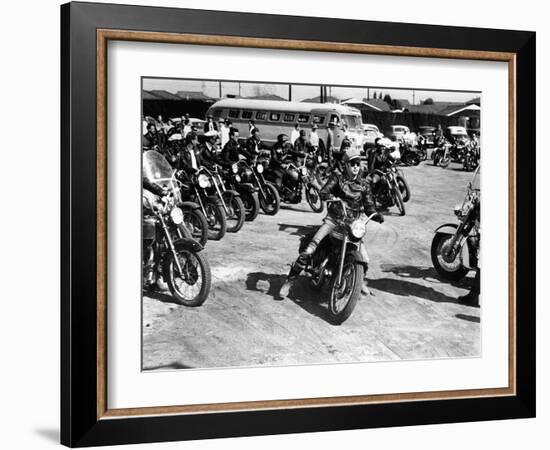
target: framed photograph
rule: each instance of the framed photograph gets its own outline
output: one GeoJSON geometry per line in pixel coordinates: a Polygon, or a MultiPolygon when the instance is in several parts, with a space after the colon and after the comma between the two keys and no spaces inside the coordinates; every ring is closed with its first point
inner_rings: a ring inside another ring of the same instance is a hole
{"type": "Polygon", "coordinates": [[[62,358],[61,443],[73,447],[535,417],[535,33],[531,32],[70,2],[61,7],[62,272],[61,345],[62,358]]]}

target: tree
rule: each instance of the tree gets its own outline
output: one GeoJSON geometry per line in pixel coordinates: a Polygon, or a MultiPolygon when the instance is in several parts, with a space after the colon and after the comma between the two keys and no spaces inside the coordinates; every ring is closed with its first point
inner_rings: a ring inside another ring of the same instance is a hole
{"type": "Polygon", "coordinates": [[[432,105],[434,104],[434,100],[432,98],[428,98],[423,101],[424,106],[425,105],[432,105]]]}
{"type": "Polygon", "coordinates": [[[392,99],[390,95],[389,94],[385,94],[387,95],[384,95],[383,100],[390,105],[392,104],[392,99]]]}
{"type": "Polygon", "coordinates": [[[374,92],[373,99],[377,99],[377,94],[378,93],[374,92]]]}

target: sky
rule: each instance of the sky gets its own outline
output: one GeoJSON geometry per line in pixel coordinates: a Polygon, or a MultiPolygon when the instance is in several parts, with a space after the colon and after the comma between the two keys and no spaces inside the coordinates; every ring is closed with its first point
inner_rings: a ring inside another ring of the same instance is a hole
{"type": "MultiPolygon", "coordinates": [[[[143,89],[148,90],[164,90],[174,93],[180,90],[200,91],[209,96],[216,98],[225,97],[229,94],[245,96],[250,96],[270,94],[275,94],[287,99],[289,94],[289,84],[281,84],[220,81],[179,79],[143,79],[143,89]]],[[[373,86],[373,87],[334,87],[329,88],[329,94],[341,99],[346,99],[352,97],[362,99],[368,97],[372,98],[374,93],[388,94],[394,99],[405,99],[414,104],[418,104],[430,97],[435,101],[465,102],[475,97],[481,96],[479,92],[430,91],[422,90],[415,90],[411,87],[403,88],[373,86]]],[[[292,85],[292,101],[299,101],[320,95],[320,89],[318,85],[292,85]]]]}

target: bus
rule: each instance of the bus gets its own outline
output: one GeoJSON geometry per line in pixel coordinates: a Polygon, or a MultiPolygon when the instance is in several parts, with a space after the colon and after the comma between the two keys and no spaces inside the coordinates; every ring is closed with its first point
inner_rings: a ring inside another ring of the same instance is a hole
{"type": "Polygon", "coordinates": [[[221,119],[229,119],[234,127],[238,129],[240,137],[246,139],[249,135],[248,123],[251,119],[259,130],[262,141],[267,147],[271,147],[276,141],[279,134],[286,134],[290,137],[296,123],[300,129],[305,129],[308,138],[313,124],[317,124],[320,141],[319,148],[326,148],[329,122],[337,125],[333,128],[334,138],[333,146],[339,148],[345,137],[349,139],[354,147],[361,151],[363,142],[363,128],[361,115],[358,109],[340,104],[303,102],[233,98],[226,98],[218,101],[211,106],[207,112],[207,116],[212,115],[215,122],[221,119]]]}

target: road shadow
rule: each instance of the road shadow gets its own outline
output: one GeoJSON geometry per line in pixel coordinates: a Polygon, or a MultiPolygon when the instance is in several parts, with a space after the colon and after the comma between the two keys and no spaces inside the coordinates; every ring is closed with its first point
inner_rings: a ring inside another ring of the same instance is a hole
{"type": "Polygon", "coordinates": [[[319,227],[319,225],[307,225],[285,224],[281,223],[279,226],[279,231],[286,232],[291,235],[302,237],[310,233],[314,233],[319,227]]]}
{"type": "Polygon", "coordinates": [[[456,318],[471,322],[476,323],[480,323],[480,317],[463,314],[456,314],[455,316],[456,318]]]}
{"type": "Polygon", "coordinates": [[[415,297],[420,298],[438,303],[458,303],[458,299],[442,293],[430,287],[408,281],[392,278],[382,278],[378,279],[373,279],[369,280],[369,288],[373,288],[382,291],[401,296],[415,297]]]}
{"type": "Polygon", "coordinates": [[[185,365],[178,362],[172,362],[174,363],[163,365],[147,367],[143,367],[143,371],[165,370],[173,370],[188,369],[192,369],[195,367],[191,366],[185,365]]]}
{"type": "Polygon", "coordinates": [[[34,432],[46,440],[52,442],[56,444],[60,444],[60,430],[56,428],[57,429],[47,429],[43,428],[45,429],[35,429],[34,432]]]}
{"type": "Polygon", "coordinates": [[[166,303],[174,304],[180,306],[180,305],[173,296],[161,292],[155,291],[149,291],[143,290],[142,293],[143,297],[146,297],[166,303]]]}
{"type": "MultiPolygon", "coordinates": [[[[315,289],[307,276],[299,276],[293,283],[287,298],[302,308],[303,310],[312,315],[320,318],[327,322],[329,318],[326,306],[322,305],[322,299],[326,299],[327,295],[323,295],[324,291],[315,289]]],[[[248,290],[264,292],[275,300],[280,301],[287,300],[280,297],[280,289],[286,279],[286,275],[276,274],[269,274],[262,272],[255,272],[248,274],[246,281],[246,286],[248,290]],[[269,287],[267,291],[258,288],[257,285],[259,281],[269,282],[269,287]]]]}
{"type": "Polygon", "coordinates": [[[426,281],[437,281],[441,283],[448,284],[456,287],[467,288],[472,284],[471,278],[465,277],[462,280],[458,281],[447,280],[442,278],[433,267],[422,266],[404,265],[382,264],[380,266],[382,272],[394,274],[404,278],[409,278],[422,279],[426,281]]]}

